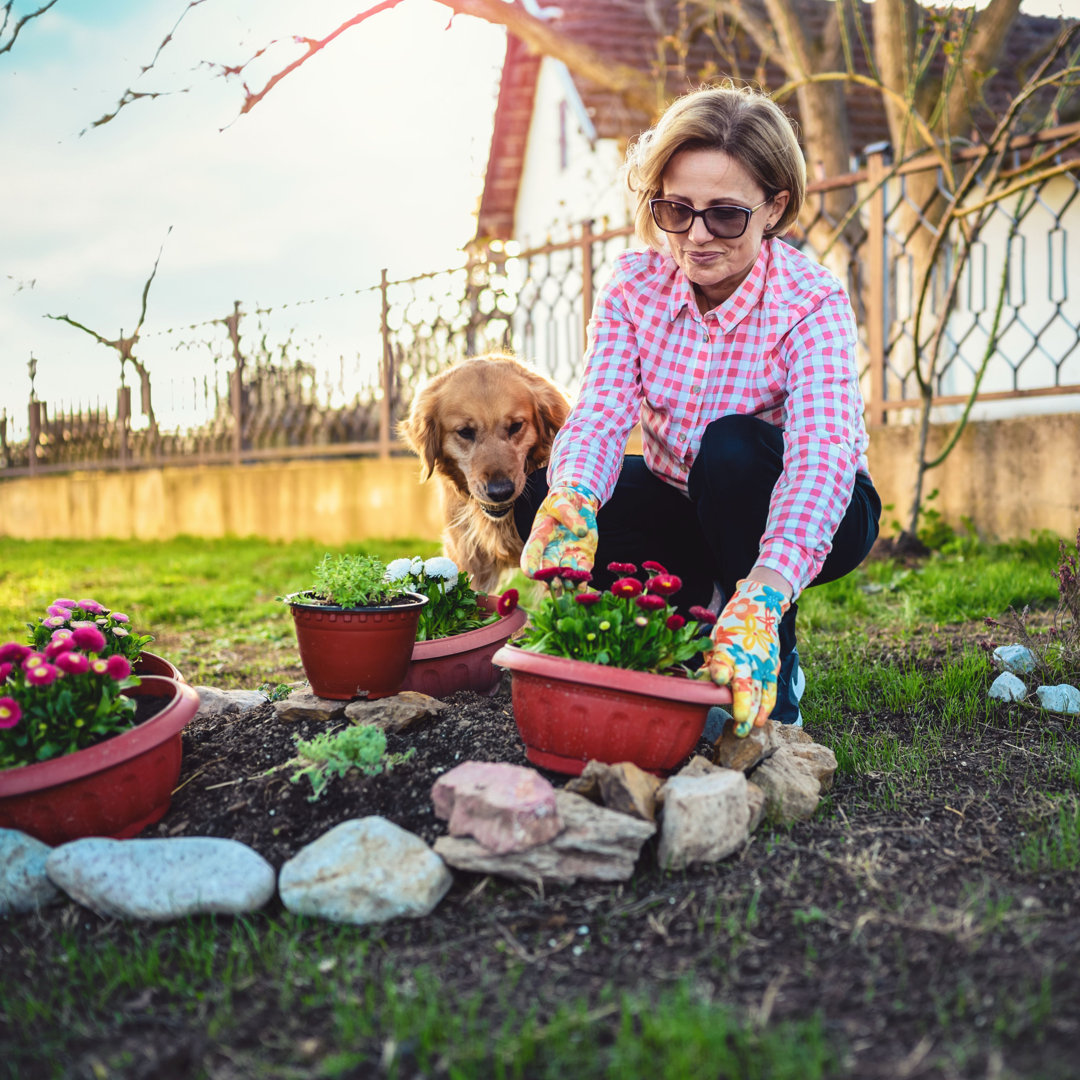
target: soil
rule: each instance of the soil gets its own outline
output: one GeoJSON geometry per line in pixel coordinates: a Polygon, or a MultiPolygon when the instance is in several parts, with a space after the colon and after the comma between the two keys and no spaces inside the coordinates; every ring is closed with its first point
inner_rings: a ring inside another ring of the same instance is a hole
{"type": "MultiPolygon", "coordinates": [[[[904,752],[942,717],[927,711],[847,713],[826,738],[842,759],[835,786],[811,821],[784,828],[761,827],[744,850],[721,863],[667,875],[655,865],[655,840],[646,845],[633,880],[623,885],[584,883],[538,891],[512,882],[456,872],[452,890],[428,918],[347,931],[372,945],[369,962],[397,972],[425,965],[451,1001],[478,995],[496,1019],[508,1010],[545,1016],[578,998],[595,1006],[604,984],[652,995],[687,979],[696,994],[764,1028],[818,1014],[838,1057],[828,1074],[860,1079],[1076,1077],[1080,1038],[1080,938],[1076,872],[1026,870],[1019,856],[1025,834],[1056,818],[1055,794],[1076,790],[1076,777],[1063,776],[1054,745],[1077,739],[1077,726],[1021,705],[990,709],[966,730],[946,721],[936,759],[901,782],[894,771],[844,771],[843,731],[874,736],[904,752]]],[[[466,759],[528,764],[512,718],[508,675],[495,695],[451,694],[445,712],[389,740],[388,750],[414,755],[387,775],[333,779],[321,799],[311,802],[308,782],[290,783],[293,737],[316,734],[315,724],[279,722],[270,704],[241,717],[201,715],[185,730],[183,771],[170,811],[146,836],[210,835],[240,839],[277,866],[342,820],[379,813],[430,842],[446,830],[433,813],[429,791],[436,776],[466,759]]],[[[0,1056],[13,1076],[214,1077],[322,1075],[311,1062],[338,1049],[330,1010],[313,995],[283,1005],[277,971],[259,971],[244,980],[230,1025],[214,1028],[213,1009],[192,1011],[190,982],[164,979],[151,991],[113,989],[59,1062],[43,1060],[35,1047],[58,1018],[46,1017],[12,1037],[0,1022],[0,1056]]],[[[94,953],[131,942],[141,931],[61,903],[0,929],[0,965],[7,988],[38,985],[69,964],[71,946],[94,953]]],[[[369,1062],[339,1075],[386,1076],[386,1031],[356,1035],[348,1050],[367,1052],[369,1062]]],[[[922,664],[932,669],[983,630],[975,626],[921,643],[922,664]]],[[[391,1053],[402,1077],[451,1075],[437,1066],[422,1073],[406,1044],[391,1053]]],[[[601,1043],[619,1029],[619,1012],[601,1008],[590,1030],[601,1043]]],[[[277,900],[248,921],[256,934],[287,917],[277,900]]],[[[206,920],[207,932],[226,950],[231,920],[206,920]]],[[[314,949],[326,930],[313,921],[299,930],[314,949]]],[[[884,640],[874,646],[883,657],[895,647],[884,640]]]]}

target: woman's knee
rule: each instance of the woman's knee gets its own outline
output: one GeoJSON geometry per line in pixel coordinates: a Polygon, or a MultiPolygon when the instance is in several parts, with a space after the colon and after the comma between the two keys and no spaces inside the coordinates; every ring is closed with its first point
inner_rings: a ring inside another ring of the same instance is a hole
{"type": "Polygon", "coordinates": [[[779,429],[755,417],[741,414],[731,414],[711,422],[706,428],[689,477],[690,493],[706,489],[715,494],[734,491],[744,487],[759,489],[764,482],[770,491],[782,471],[783,453],[783,435],[779,429]]]}

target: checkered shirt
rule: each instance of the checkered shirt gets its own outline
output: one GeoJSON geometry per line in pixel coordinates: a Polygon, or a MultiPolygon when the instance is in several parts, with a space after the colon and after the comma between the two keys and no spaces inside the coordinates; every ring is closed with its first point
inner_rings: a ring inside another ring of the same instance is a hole
{"type": "Polygon", "coordinates": [[[834,274],[781,240],[765,241],[751,272],[726,302],[701,315],[690,283],[669,255],[651,250],[626,252],[618,257],[613,276],[598,296],[590,324],[584,374],[578,401],[555,441],[548,470],[548,485],[580,484],[606,502],[615,487],[630,430],[640,419],[645,462],[655,475],[683,491],[707,424],[727,414],[752,414],[785,431],[783,472],[773,491],[757,564],[779,571],[797,593],[819,573],[851,498],[857,469],[867,473],[867,440],[857,371],[855,322],[849,299],[834,274]]]}

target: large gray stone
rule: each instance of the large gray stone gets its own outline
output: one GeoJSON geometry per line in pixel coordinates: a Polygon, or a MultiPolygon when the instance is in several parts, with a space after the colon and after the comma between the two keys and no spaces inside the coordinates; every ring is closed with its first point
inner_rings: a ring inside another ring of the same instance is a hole
{"type": "Polygon", "coordinates": [[[767,819],[776,822],[788,822],[808,819],[816,810],[820,800],[821,786],[820,781],[794,752],[792,746],[781,746],[770,758],[760,764],[752,773],[752,781],[765,792],[767,819]]]}
{"type": "Polygon", "coordinates": [[[1033,670],[1036,662],[1033,653],[1027,648],[1019,644],[1012,644],[996,647],[992,654],[995,661],[1006,671],[1016,674],[1023,674],[1033,670]]]}
{"type": "Polygon", "coordinates": [[[242,715],[265,704],[269,700],[266,694],[257,690],[225,690],[208,686],[199,685],[194,687],[201,701],[196,715],[219,714],[242,715]]]}
{"type": "Polygon", "coordinates": [[[105,917],[166,921],[201,913],[241,914],[259,909],[275,894],[274,868],[256,852],[235,840],[209,837],[178,837],[174,838],[117,840],[89,837],[56,847],[46,860],[46,872],[53,883],[78,902],[105,917]]]}
{"type": "Polygon", "coordinates": [[[1080,714],[1080,690],[1068,684],[1038,686],[1036,694],[1042,707],[1048,711],[1060,714],[1069,715],[1080,714]]]}
{"type": "Polygon", "coordinates": [[[745,773],[736,769],[722,768],[701,776],[676,775],[667,781],[662,790],[662,816],[658,859],[661,867],[671,870],[682,869],[692,864],[719,861],[743,846],[749,837],[750,811],[745,773]]]}
{"type": "Polygon", "coordinates": [[[343,822],[303,849],[283,865],[277,883],[283,904],[294,913],[321,917],[336,922],[362,925],[402,917],[415,918],[427,915],[439,903],[452,884],[452,875],[439,857],[418,837],[382,817],[372,816],[343,822]]]}
{"type": "Polygon", "coordinates": [[[988,691],[988,698],[1010,702],[1022,701],[1027,695],[1027,688],[1023,681],[1010,671],[1003,671],[992,683],[988,691]]]}
{"type": "Polygon", "coordinates": [[[17,830],[0,829],[0,915],[18,914],[33,911],[62,897],[45,872],[46,859],[52,850],[48,845],[17,830]]]}
{"type": "Polygon", "coordinates": [[[567,884],[579,880],[624,881],[631,877],[642,845],[657,831],[653,823],[595,805],[582,795],[561,790],[556,793],[557,808],[565,829],[550,841],[521,852],[497,855],[470,838],[446,836],[436,839],[435,851],[453,867],[474,872],[493,874],[531,883],[547,882],[567,884]]]}

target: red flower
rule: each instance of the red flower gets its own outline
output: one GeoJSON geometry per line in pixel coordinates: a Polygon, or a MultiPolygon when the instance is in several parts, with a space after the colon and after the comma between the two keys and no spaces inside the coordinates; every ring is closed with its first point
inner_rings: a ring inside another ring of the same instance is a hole
{"type": "Polygon", "coordinates": [[[635,604],[640,608],[647,611],[659,610],[666,607],[666,602],[662,596],[651,594],[644,594],[636,597],[635,604]]]}
{"type": "Polygon", "coordinates": [[[19,721],[22,715],[22,711],[20,705],[14,698],[8,696],[0,698],[0,728],[4,729],[14,727],[19,721]]]}
{"type": "Polygon", "coordinates": [[[609,591],[616,596],[631,598],[636,597],[642,593],[643,589],[642,583],[635,578],[629,577],[624,577],[615,581],[611,586],[609,591]]]}
{"type": "Polygon", "coordinates": [[[0,663],[0,683],[6,681],[13,667],[12,662],[0,663]]]}
{"type": "Polygon", "coordinates": [[[668,617],[665,624],[668,629],[674,631],[682,628],[685,624],[685,619],[680,615],[676,613],[668,617]]]}
{"type": "Polygon", "coordinates": [[[646,580],[645,586],[647,591],[662,596],[670,596],[682,588],[682,580],[678,576],[664,572],[646,580]]]}
{"type": "Polygon", "coordinates": [[[42,686],[51,685],[61,674],[60,669],[52,664],[42,661],[41,663],[26,670],[26,681],[33,685],[42,686]]]}
{"type": "Polygon", "coordinates": [[[698,622],[708,625],[716,624],[717,617],[706,608],[696,605],[689,607],[689,615],[698,622]]]}
{"type": "Polygon", "coordinates": [[[560,567],[544,567],[537,571],[532,575],[533,579],[542,582],[547,582],[561,575],[562,571],[560,567]]]}
{"type": "Polygon", "coordinates": [[[20,662],[33,651],[29,646],[15,642],[8,642],[0,647],[0,662],[20,662]]]}
{"type": "Polygon", "coordinates": [[[565,567],[559,569],[559,576],[566,582],[577,584],[590,581],[592,576],[591,572],[588,570],[565,567]]]}
{"type": "Polygon", "coordinates": [[[52,659],[63,653],[72,649],[74,644],[70,633],[62,633],[58,632],[51,639],[44,649],[44,654],[47,658],[52,659]]]}
{"type": "Polygon", "coordinates": [[[638,569],[634,563],[610,562],[607,566],[608,571],[615,574],[625,575],[636,574],[638,569]]]}
{"type": "Polygon", "coordinates": [[[120,681],[128,677],[131,673],[131,664],[123,655],[115,654],[108,658],[106,668],[106,674],[116,681],[120,681]]]}
{"type": "Polygon", "coordinates": [[[69,674],[83,674],[89,669],[89,661],[86,655],[77,651],[69,650],[62,653],[56,657],[56,664],[60,669],[69,674]]]}
{"type": "Polygon", "coordinates": [[[104,636],[95,626],[81,626],[73,631],[71,640],[74,646],[93,652],[98,652],[104,648],[106,643],[104,636]]]}
{"type": "Polygon", "coordinates": [[[642,568],[650,573],[666,575],[668,572],[662,564],[654,561],[647,561],[642,563],[642,568]]]}
{"type": "Polygon", "coordinates": [[[574,598],[576,603],[586,606],[590,606],[598,602],[602,599],[601,594],[593,592],[577,593],[574,598]]]}
{"type": "Polygon", "coordinates": [[[501,616],[505,616],[509,614],[517,608],[519,600],[519,593],[517,589],[512,588],[508,588],[501,594],[496,603],[496,611],[501,616]]]}

